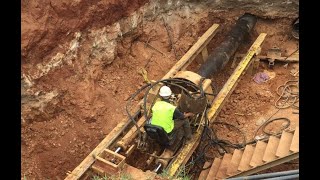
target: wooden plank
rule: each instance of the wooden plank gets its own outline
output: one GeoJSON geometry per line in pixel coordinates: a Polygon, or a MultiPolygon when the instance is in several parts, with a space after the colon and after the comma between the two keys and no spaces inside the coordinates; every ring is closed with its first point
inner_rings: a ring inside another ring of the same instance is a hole
{"type": "Polygon", "coordinates": [[[136,148],[136,145],[134,144],[132,145],[131,145],[129,149],[125,152],[126,157],[129,157],[136,148]]]}
{"type": "Polygon", "coordinates": [[[279,143],[280,139],[274,136],[270,136],[268,141],[266,149],[262,160],[265,162],[269,162],[274,160],[278,157],[275,156],[279,143]]]}
{"type": "MultiPolygon", "coordinates": [[[[129,143],[132,142],[133,139],[138,135],[138,131],[136,126],[134,125],[126,134],[122,139],[121,137],[121,140],[117,142],[117,145],[121,147],[126,150],[129,143]]],[[[142,130],[142,126],[145,124],[146,120],[144,116],[143,116],[138,120],[137,124],[140,128],[140,130],[142,130]]]]}
{"type": "Polygon", "coordinates": [[[295,153],[293,153],[289,155],[282,158],[279,158],[267,163],[262,164],[264,165],[258,166],[256,167],[240,173],[239,173],[227,178],[241,177],[248,176],[256,173],[270,168],[293,160],[299,158],[299,152],[295,153]]]}
{"type": "Polygon", "coordinates": [[[109,149],[104,149],[104,151],[110,155],[112,155],[118,157],[118,159],[122,159],[121,160],[126,158],[126,157],[118,153],[116,153],[112,151],[109,149]]]}
{"type": "MultiPolygon", "coordinates": [[[[118,173],[120,169],[116,167],[114,167],[111,165],[109,165],[109,164],[99,160],[96,160],[91,167],[91,170],[94,170],[95,169],[99,174],[103,176],[104,175],[112,175],[118,173]]],[[[86,178],[82,176],[80,179],[82,180],[86,180],[86,178]]],[[[85,175],[88,173],[83,174],[85,175]]],[[[88,172],[87,170],[86,172],[88,172]]]]}
{"type": "MultiPolygon", "coordinates": [[[[71,172],[69,171],[65,180],[78,179],[81,177],[94,162],[95,161],[95,157],[99,155],[102,151],[110,146],[119,136],[123,131],[131,122],[131,120],[127,119],[123,119],[122,121],[118,123],[116,127],[96,146],[94,150],[93,149],[82,162],[71,172]]],[[[134,108],[134,112],[136,112],[135,114],[139,113],[140,111],[140,104],[137,104],[134,108]]]]}
{"type": "Polygon", "coordinates": [[[210,180],[215,179],[217,173],[220,166],[222,160],[219,158],[215,158],[213,163],[211,167],[207,177],[206,180],[210,180]]]}
{"type": "Polygon", "coordinates": [[[186,68],[194,59],[203,49],[211,40],[214,35],[215,35],[217,31],[216,31],[219,26],[218,24],[213,24],[199,39],[187,52],[170,70],[162,79],[165,79],[173,77],[177,72],[186,68]]]}
{"type": "Polygon", "coordinates": [[[93,171],[101,176],[104,176],[105,174],[104,170],[100,167],[96,165],[92,165],[91,168],[93,171]]]}
{"type": "MultiPolygon", "coordinates": [[[[137,127],[135,126],[133,126],[122,139],[127,139],[131,137],[136,131],[137,133],[137,127]]],[[[138,120],[137,125],[141,128],[143,126],[146,121],[145,117],[143,116],[138,120]]]]}
{"type": "MultiPolygon", "coordinates": [[[[291,62],[299,62],[299,54],[297,55],[293,55],[289,57],[276,57],[275,61],[276,59],[276,61],[291,62]]],[[[255,57],[258,58],[261,60],[267,60],[271,57],[263,55],[259,55],[255,57]]],[[[244,56],[244,54],[237,54],[235,58],[245,57],[244,56]]]]}
{"type": "Polygon", "coordinates": [[[223,179],[227,177],[227,173],[226,175],[228,167],[228,166],[230,163],[232,156],[232,155],[227,153],[225,154],[224,154],[223,158],[217,173],[216,178],[217,179],[223,179]]]}
{"type": "Polygon", "coordinates": [[[250,166],[255,167],[260,165],[264,163],[263,162],[262,159],[266,149],[267,144],[266,143],[262,141],[258,141],[255,148],[250,164],[250,166]]]}
{"type": "MultiPolygon", "coordinates": [[[[127,164],[125,164],[123,168],[122,174],[129,174],[130,176],[131,177],[127,179],[134,180],[152,180],[157,179],[157,174],[151,171],[147,171],[145,172],[140,169],[137,168],[127,164]]],[[[113,178],[116,179],[125,179],[127,178],[122,178],[118,177],[120,178],[113,178]]]]}
{"type": "Polygon", "coordinates": [[[178,152],[178,156],[169,164],[167,169],[168,169],[169,176],[174,176],[175,174],[182,165],[186,164],[189,158],[190,158],[194,151],[197,147],[200,142],[201,132],[203,131],[198,131],[200,132],[196,132],[188,142],[188,143],[183,146],[178,152]]]}
{"type": "Polygon", "coordinates": [[[204,47],[201,53],[202,53],[202,58],[204,63],[206,61],[208,57],[208,52],[207,47],[208,46],[204,47]]]}
{"type": "Polygon", "coordinates": [[[95,160],[95,156],[96,156],[99,154],[113,142],[116,137],[116,133],[117,134],[122,131],[122,129],[126,124],[128,120],[125,120],[121,122],[111,131],[87,157],[64,179],[67,180],[75,180],[80,178],[83,174],[92,164],[95,160]]]}
{"type": "Polygon", "coordinates": [[[229,166],[227,171],[227,175],[233,175],[237,173],[239,164],[240,164],[241,156],[242,158],[243,151],[238,149],[235,149],[233,153],[233,155],[229,166]]]}
{"type": "Polygon", "coordinates": [[[289,132],[283,131],[280,139],[278,148],[277,149],[276,156],[279,157],[283,157],[290,154],[290,146],[292,141],[293,135],[293,134],[289,132]]]}
{"type": "Polygon", "coordinates": [[[247,170],[250,169],[249,163],[250,163],[254,150],[255,149],[254,146],[250,145],[246,145],[244,152],[239,165],[238,170],[242,172],[247,170]]]}
{"type": "Polygon", "coordinates": [[[110,162],[98,156],[96,158],[97,160],[106,164],[110,166],[111,166],[116,169],[118,166],[113,163],[110,162]]]}
{"type": "Polygon", "coordinates": [[[299,152],[299,126],[297,126],[294,133],[291,145],[290,147],[290,151],[295,152],[299,152]]]}
{"type": "MultiPolygon", "coordinates": [[[[206,180],[207,177],[209,173],[211,167],[209,168],[208,168],[204,170],[202,170],[198,178],[198,180],[206,180]]],[[[211,162],[207,161],[206,161],[203,167],[204,168],[209,167],[211,164],[211,162]]]]}
{"type": "Polygon", "coordinates": [[[117,165],[116,163],[117,168],[121,168],[123,166],[124,162],[124,161],[126,158],[126,157],[120,154],[114,152],[108,149],[106,149],[103,151],[107,154],[108,154],[109,157],[112,156],[115,158],[116,158],[120,161],[117,165]]]}

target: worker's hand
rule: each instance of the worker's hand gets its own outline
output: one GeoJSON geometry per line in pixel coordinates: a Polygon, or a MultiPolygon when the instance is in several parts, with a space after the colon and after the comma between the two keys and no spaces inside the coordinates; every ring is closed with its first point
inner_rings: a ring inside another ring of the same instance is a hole
{"type": "Polygon", "coordinates": [[[186,117],[191,117],[195,115],[191,112],[185,112],[184,115],[186,117]]]}

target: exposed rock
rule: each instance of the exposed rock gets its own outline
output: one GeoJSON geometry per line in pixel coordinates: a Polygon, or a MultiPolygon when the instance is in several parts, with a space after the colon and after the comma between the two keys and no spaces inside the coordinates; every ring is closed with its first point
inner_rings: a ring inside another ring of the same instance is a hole
{"type": "Polygon", "coordinates": [[[46,93],[42,92],[43,93],[37,93],[33,95],[22,96],[22,100],[21,98],[22,104],[22,115],[26,123],[30,123],[34,121],[42,121],[50,119],[54,116],[57,111],[59,111],[59,108],[55,107],[60,101],[58,97],[59,93],[56,91],[46,93]]]}

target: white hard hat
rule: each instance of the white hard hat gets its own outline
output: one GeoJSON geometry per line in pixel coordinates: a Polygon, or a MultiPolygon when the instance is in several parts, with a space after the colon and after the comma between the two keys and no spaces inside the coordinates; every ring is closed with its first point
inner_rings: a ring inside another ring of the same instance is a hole
{"type": "Polygon", "coordinates": [[[160,89],[159,95],[163,97],[167,97],[171,95],[172,93],[171,89],[167,86],[162,86],[160,89]]]}

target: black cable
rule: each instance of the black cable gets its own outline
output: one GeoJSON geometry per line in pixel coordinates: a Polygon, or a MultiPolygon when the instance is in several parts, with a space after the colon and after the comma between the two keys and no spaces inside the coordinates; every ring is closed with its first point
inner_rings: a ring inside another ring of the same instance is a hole
{"type": "MultiPolygon", "coordinates": [[[[139,134],[139,139],[143,138],[142,137],[141,133],[140,128],[137,124],[137,123],[134,119],[130,113],[128,109],[128,107],[131,103],[134,98],[145,89],[148,87],[147,92],[146,92],[144,97],[146,97],[149,93],[150,89],[157,84],[161,82],[168,83],[172,85],[176,86],[184,90],[188,93],[188,91],[182,86],[177,84],[171,83],[170,82],[170,81],[174,81],[186,83],[195,89],[198,86],[196,86],[190,82],[178,79],[165,79],[163,80],[157,81],[156,83],[150,84],[150,83],[145,85],[138,90],[133,94],[130,97],[126,105],[126,111],[128,115],[130,120],[133,122],[137,129],[139,134]]],[[[146,107],[146,98],[144,98],[144,114],[147,120],[146,107]]]]}
{"type": "MultiPolygon", "coordinates": [[[[218,139],[217,135],[213,129],[209,127],[209,120],[207,114],[207,110],[206,112],[205,121],[205,125],[201,135],[201,139],[200,143],[199,148],[201,147],[201,142],[206,142],[207,137],[209,142],[205,145],[204,144],[203,148],[198,151],[196,157],[193,161],[192,161],[187,164],[194,164],[197,166],[198,163],[203,163],[202,160],[207,161],[209,160],[207,159],[214,159],[214,157],[210,157],[205,154],[208,150],[208,148],[212,147],[217,146],[224,150],[224,152],[228,152],[224,146],[228,146],[234,148],[240,148],[245,147],[246,143],[247,145],[245,134],[237,127],[231,124],[229,124],[225,122],[217,121],[211,123],[214,124],[222,124],[233,127],[234,128],[240,132],[240,133],[243,137],[243,142],[240,144],[234,144],[228,141],[218,139]]],[[[211,165],[207,166],[209,167],[202,167],[198,170],[194,171],[193,173],[207,169],[211,167],[211,165]]]]}
{"type": "MultiPolygon", "coordinates": [[[[147,116],[146,104],[146,100],[150,90],[153,87],[159,83],[169,84],[170,85],[175,86],[186,92],[186,94],[190,96],[189,91],[181,85],[177,84],[179,83],[183,83],[188,86],[193,88],[195,90],[199,90],[200,88],[200,92],[203,94],[204,94],[200,84],[200,87],[197,87],[194,83],[180,79],[172,78],[174,79],[168,79],[160,80],[156,82],[151,84],[151,83],[145,85],[138,90],[133,94],[130,97],[126,105],[126,111],[128,115],[130,120],[133,122],[137,129],[140,141],[141,139],[142,141],[142,136],[140,128],[137,123],[132,116],[129,111],[128,108],[134,98],[139,94],[145,89],[147,88],[146,92],[145,93],[143,102],[144,104],[144,115],[147,121],[148,117],[147,116]]],[[[171,156],[173,157],[163,158],[147,153],[148,154],[155,157],[163,159],[171,159],[177,156],[177,155],[171,156]]]]}
{"type": "Polygon", "coordinates": [[[244,133],[237,127],[231,124],[224,122],[219,121],[215,121],[211,123],[214,124],[221,124],[235,128],[235,129],[239,131],[243,138],[243,143],[241,144],[236,144],[228,143],[224,141],[221,140],[220,142],[233,145],[234,146],[240,147],[244,147],[246,144],[246,137],[244,133]]]}
{"type": "Polygon", "coordinates": [[[205,79],[205,78],[202,77],[200,80],[199,85],[200,93],[200,97],[198,98],[202,97],[206,97],[205,94],[204,89],[203,91],[203,86],[202,86],[205,79]]]}
{"type": "MultiPolygon", "coordinates": [[[[189,81],[182,80],[177,78],[174,78],[170,79],[165,79],[157,81],[152,84],[151,85],[146,91],[146,93],[145,93],[143,102],[144,114],[145,118],[148,119],[147,110],[147,105],[146,107],[147,101],[147,97],[149,93],[150,90],[156,85],[160,83],[169,84],[179,87],[180,86],[175,83],[172,84],[171,81],[172,82],[180,82],[184,83],[189,86],[194,88],[195,89],[199,88],[193,83],[189,81]]],[[[191,96],[187,90],[186,93],[190,95],[191,96]]]]}
{"type": "MultiPolygon", "coordinates": [[[[268,135],[268,136],[272,135],[276,136],[282,133],[283,130],[289,127],[291,122],[288,118],[283,117],[277,118],[276,118],[268,120],[265,122],[260,126],[259,127],[256,131],[254,135],[254,140],[252,140],[256,142],[255,138],[259,130],[262,128],[262,132],[268,135]],[[279,132],[274,134],[266,132],[265,130],[266,126],[272,122],[276,121],[278,120],[283,120],[287,121],[287,122],[286,126],[282,127],[280,131],[279,132]]],[[[280,110],[279,108],[278,110],[280,110]]]]}
{"type": "Polygon", "coordinates": [[[286,82],[284,83],[286,84],[281,85],[277,88],[276,93],[278,94],[279,98],[276,100],[274,105],[279,109],[283,109],[288,108],[292,106],[297,102],[299,101],[299,91],[295,92],[293,92],[291,87],[297,88],[298,90],[298,80],[290,80],[286,82]],[[286,105],[283,105],[279,106],[279,103],[281,100],[282,102],[285,97],[285,101],[286,105]],[[282,92],[279,92],[280,88],[284,88],[282,90],[282,92]],[[289,104],[289,99],[293,99],[293,102],[292,100],[289,104]]]}
{"type": "Polygon", "coordinates": [[[134,98],[146,88],[152,84],[147,84],[145,85],[138,90],[133,94],[130,97],[126,105],[126,109],[127,115],[128,115],[130,120],[133,122],[137,129],[139,136],[140,141],[142,137],[142,135],[140,129],[140,128],[137,123],[134,119],[130,113],[128,109],[128,107],[134,98]]]}
{"type": "MultiPolygon", "coordinates": [[[[126,109],[127,113],[130,118],[134,123],[138,130],[140,139],[141,139],[142,135],[141,134],[140,128],[132,117],[128,110],[128,107],[132,100],[142,91],[147,88],[146,92],[145,92],[143,101],[144,115],[146,119],[148,119],[148,115],[146,103],[147,101],[147,95],[148,97],[150,91],[153,87],[159,83],[164,83],[165,85],[169,85],[177,87],[183,91],[188,95],[191,97],[192,93],[189,93],[189,92],[186,88],[178,83],[182,83],[187,86],[192,88],[201,95],[196,98],[201,98],[206,97],[207,94],[205,93],[203,89],[202,84],[205,79],[200,79],[200,81],[199,86],[197,86],[192,82],[181,79],[175,78],[171,78],[173,79],[166,79],[157,81],[151,84],[148,84],[139,89],[137,92],[130,97],[130,101],[127,102],[126,109]]],[[[196,157],[193,163],[195,163],[201,160],[205,160],[206,158],[205,152],[211,145],[212,144],[208,144],[200,155],[196,157]]],[[[166,158],[162,158],[159,156],[154,155],[149,153],[146,153],[149,155],[157,158],[166,159],[171,159],[177,156],[178,155],[175,155],[171,157],[166,158]]],[[[206,127],[208,127],[209,123],[207,116],[207,110],[206,110],[202,113],[206,113],[206,117],[205,121],[206,127]]],[[[205,128],[207,132],[210,128],[205,128]]],[[[204,132],[202,132],[202,137],[204,137],[204,132]]]]}
{"type": "MultiPolygon", "coordinates": [[[[201,153],[197,153],[196,158],[192,161],[186,164],[186,166],[192,165],[193,164],[198,164],[196,163],[202,159],[206,160],[206,156],[205,153],[207,149],[208,148],[209,148],[211,144],[207,143],[204,147],[200,152],[201,153]]],[[[199,149],[201,146],[202,142],[206,142],[204,140],[205,137],[207,137],[208,133],[207,134],[208,129],[211,129],[209,128],[208,127],[207,109],[206,107],[203,113],[205,113],[205,125],[203,131],[202,131],[200,140],[199,149]]]]}
{"type": "Polygon", "coordinates": [[[282,131],[290,126],[290,121],[289,119],[284,117],[279,117],[281,118],[275,118],[271,120],[270,120],[266,123],[263,125],[262,130],[264,133],[270,136],[271,135],[276,135],[281,134],[282,131]],[[266,132],[265,129],[267,125],[274,121],[275,121],[278,120],[283,120],[287,121],[287,124],[281,128],[283,129],[280,130],[280,132],[274,134],[272,133],[266,132]]]}

